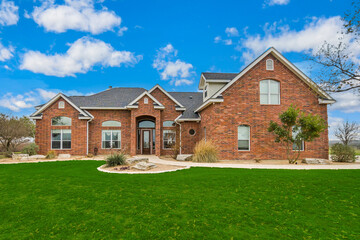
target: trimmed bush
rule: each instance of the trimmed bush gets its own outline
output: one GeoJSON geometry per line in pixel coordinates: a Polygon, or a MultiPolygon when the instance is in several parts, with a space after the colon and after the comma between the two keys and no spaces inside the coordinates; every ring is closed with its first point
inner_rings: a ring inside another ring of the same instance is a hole
{"type": "Polygon", "coordinates": [[[52,151],[48,151],[46,157],[46,159],[52,159],[56,158],[57,155],[55,151],[51,150],[52,151]]]}
{"type": "Polygon", "coordinates": [[[331,150],[332,154],[331,159],[336,162],[354,162],[356,158],[355,150],[350,146],[337,143],[331,147],[331,150]]]}
{"type": "Polygon", "coordinates": [[[111,167],[119,165],[126,165],[126,156],[122,153],[115,153],[113,154],[112,154],[106,158],[107,166],[111,167]]]}
{"type": "Polygon", "coordinates": [[[29,156],[34,155],[36,155],[39,149],[39,147],[34,143],[30,143],[30,144],[24,147],[22,151],[22,153],[27,154],[29,154],[29,156]]]}
{"type": "Polygon", "coordinates": [[[210,141],[206,141],[202,140],[201,141],[197,143],[194,149],[194,154],[192,157],[192,161],[195,162],[216,162],[218,161],[218,157],[217,154],[218,154],[216,146],[210,141]]]}

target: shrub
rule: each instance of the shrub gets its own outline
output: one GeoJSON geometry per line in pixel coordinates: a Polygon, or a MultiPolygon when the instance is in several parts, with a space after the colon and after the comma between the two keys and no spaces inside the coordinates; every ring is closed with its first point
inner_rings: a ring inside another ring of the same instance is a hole
{"type": "Polygon", "coordinates": [[[56,158],[57,155],[55,151],[51,150],[52,151],[48,151],[46,157],[48,159],[52,159],[56,158]]]}
{"type": "Polygon", "coordinates": [[[197,143],[194,149],[194,154],[192,158],[192,161],[195,162],[217,162],[218,160],[217,153],[217,149],[215,145],[210,141],[206,141],[202,140],[201,141],[197,143]]]}
{"type": "Polygon", "coordinates": [[[111,167],[113,166],[122,165],[126,165],[126,156],[122,153],[116,153],[112,154],[106,158],[107,166],[111,167]]]}
{"type": "Polygon", "coordinates": [[[331,159],[336,162],[354,162],[356,158],[355,154],[355,150],[351,147],[347,145],[342,145],[344,144],[337,143],[331,147],[331,151],[332,153],[331,159]]]}
{"type": "Polygon", "coordinates": [[[39,148],[35,143],[31,143],[29,144],[23,148],[22,153],[31,155],[36,155],[39,149],[39,148]]]}

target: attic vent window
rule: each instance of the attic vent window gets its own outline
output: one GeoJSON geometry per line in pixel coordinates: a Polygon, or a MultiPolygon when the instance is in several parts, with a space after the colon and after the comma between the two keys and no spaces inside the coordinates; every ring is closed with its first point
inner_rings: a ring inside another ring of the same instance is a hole
{"type": "Polygon", "coordinates": [[[267,59],[266,62],[266,70],[274,70],[274,63],[272,59],[267,59]]]}
{"type": "Polygon", "coordinates": [[[144,98],[144,104],[148,104],[148,98],[144,98]]]}
{"type": "Polygon", "coordinates": [[[60,101],[58,104],[58,108],[61,109],[65,108],[65,105],[64,101],[60,101]]]}

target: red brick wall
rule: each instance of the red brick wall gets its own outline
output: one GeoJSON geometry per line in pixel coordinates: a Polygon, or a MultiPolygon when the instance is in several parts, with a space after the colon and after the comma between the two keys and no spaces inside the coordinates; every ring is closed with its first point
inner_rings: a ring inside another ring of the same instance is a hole
{"type": "MultiPolygon", "coordinates": [[[[270,120],[278,120],[278,114],[287,109],[292,103],[307,113],[318,114],[327,121],[327,106],[318,104],[318,96],[300,79],[285,66],[270,54],[260,62],[252,69],[237,81],[223,93],[224,102],[219,104],[212,105],[202,111],[201,131],[203,136],[203,128],[206,127],[206,132],[207,139],[212,139],[219,148],[221,159],[287,159],[283,148],[279,143],[275,143],[273,134],[266,131],[269,124],[270,120]],[[259,82],[265,79],[272,79],[280,82],[280,90],[281,96],[280,105],[260,105],[259,82]],[[242,124],[250,125],[251,131],[251,150],[246,152],[237,150],[237,127],[242,124]],[[274,71],[267,71],[265,67],[265,60],[271,57],[274,61],[274,71]]],[[[307,157],[328,158],[328,131],[321,133],[321,137],[310,143],[305,143],[305,151],[301,153],[301,158],[307,157]]]]}
{"type": "Polygon", "coordinates": [[[95,118],[89,123],[89,153],[94,153],[94,148],[98,148],[98,154],[108,154],[115,150],[106,149],[102,149],[102,130],[121,130],[121,150],[125,152],[130,152],[130,135],[131,113],[129,110],[88,110],[95,118]],[[121,122],[121,127],[102,127],[102,123],[109,120],[121,122]]]}
{"type": "Polygon", "coordinates": [[[79,112],[64,100],[61,98],[54,103],[48,108],[43,112],[43,116],[41,120],[36,120],[36,132],[35,141],[39,148],[39,154],[46,154],[51,148],[51,129],[71,129],[71,149],[67,150],[54,150],[55,152],[60,153],[67,153],[75,155],[86,155],[86,140],[87,124],[87,120],[82,120],[78,119],[79,112]],[[72,122],[71,126],[51,126],[51,119],[58,116],[63,116],[71,118],[72,122]],[[65,101],[65,109],[58,109],[58,101],[65,101]]]}
{"type": "Polygon", "coordinates": [[[194,122],[182,122],[181,125],[181,135],[182,149],[181,153],[184,154],[192,154],[195,146],[196,144],[201,138],[200,123],[194,122]],[[196,134],[192,135],[189,133],[190,129],[194,129],[196,134]]]}

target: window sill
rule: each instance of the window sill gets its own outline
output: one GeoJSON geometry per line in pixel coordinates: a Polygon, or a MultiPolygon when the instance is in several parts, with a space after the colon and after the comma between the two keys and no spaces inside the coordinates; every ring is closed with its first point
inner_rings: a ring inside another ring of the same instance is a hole
{"type": "Polygon", "coordinates": [[[260,104],[260,106],[279,106],[282,104],[260,104]]]}

